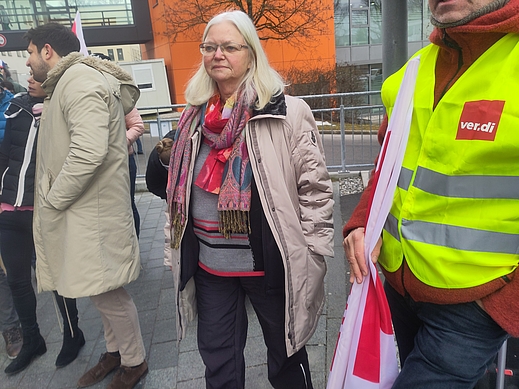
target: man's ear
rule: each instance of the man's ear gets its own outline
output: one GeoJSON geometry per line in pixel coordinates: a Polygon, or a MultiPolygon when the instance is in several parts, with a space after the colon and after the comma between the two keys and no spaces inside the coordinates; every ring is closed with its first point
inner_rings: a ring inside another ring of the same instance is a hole
{"type": "Polygon", "coordinates": [[[52,47],[48,43],[43,46],[43,47],[40,54],[41,54],[42,58],[46,61],[50,60],[54,55],[55,53],[52,47]]]}

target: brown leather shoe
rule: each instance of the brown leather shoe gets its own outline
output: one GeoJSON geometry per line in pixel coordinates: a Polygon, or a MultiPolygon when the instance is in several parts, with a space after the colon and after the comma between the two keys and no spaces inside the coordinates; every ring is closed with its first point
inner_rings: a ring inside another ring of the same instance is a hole
{"type": "Polygon", "coordinates": [[[121,366],[116,373],[113,378],[107,389],[132,389],[139,381],[142,378],[148,373],[148,366],[146,361],[145,361],[139,365],[132,367],[121,366]]]}
{"type": "Polygon", "coordinates": [[[77,384],[77,388],[84,388],[95,384],[101,381],[111,372],[115,369],[119,367],[121,363],[121,356],[113,356],[108,353],[103,353],[100,357],[99,362],[92,368],[83,375],[79,380],[77,384]]]}
{"type": "Polygon", "coordinates": [[[23,344],[23,339],[22,330],[19,326],[14,326],[2,332],[5,341],[6,349],[7,354],[9,359],[15,359],[18,355],[21,349],[23,344]]]}

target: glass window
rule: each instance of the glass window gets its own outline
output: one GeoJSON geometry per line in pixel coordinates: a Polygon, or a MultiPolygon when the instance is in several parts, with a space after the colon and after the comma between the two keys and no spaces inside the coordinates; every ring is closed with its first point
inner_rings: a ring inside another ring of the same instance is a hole
{"type": "Polygon", "coordinates": [[[122,48],[118,48],[117,51],[117,55],[118,61],[124,61],[124,57],[123,50],[122,48]]]}
{"type": "MultiPolygon", "coordinates": [[[[376,44],[382,44],[382,0],[335,0],[335,30],[336,46],[340,47],[342,46],[376,44]]],[[[408,38],[409,42],[427,40],[433,28],[430,22],[430,12],[428,8],[428,0],[407,0],[408,10],[408,38]]]]}
{"type": "Polygon", "coordinates": [[[432,32],[434,27],[431,23],[431,14],[430,9],[429,9],[427,0],[423,0],[424,2],[424,16],[422,21],[423,23],[423,30],[424,34],[422,38],[422,40],[427,40],[429,36],[432,32]]]}
{"type": "Polygon", "coordinates": [[[107,54],[113,62],[115,59],[114,54],[114,50],[112,49],[107,49],[107,54]]]}
{"type": "Polygon", "coordinates": [[[77,10],[81,11],[82,27],[99,26],[122,25],[130,25],[134,24],[131,0],[55,0],[18,0],[14,1],[2,1],[3,6],[10,21],[10,30],[27,30],[30,28],[50,22],[56,22],[70,26],[74,20],[77,10]]]}
{"type": "Polygon", "coordinates": [[[382,19],[381,6],[380,2],[371,1],[370,6],[370,44],[382,44],[382,19]]]}
{"type": "Polygon", "coordinates": [[[336,2],[334,19],[335,21],[335,30],[336,46],[350,46],[350,31],[349,0],[342,0],[337,3],[336,2]]]}
{"type": "Polygon", "coordinates": [[[422,40],[423,34],[423,22],[422,24],[423,16],[423,0],[408,0],[408,42],[418,41],[422,40]]]}
{"type": "Polygon", "coordinates": [[[353,8],[351,13],[352,27],[361,27],[368,26],[369,22],[368,14],[369,8],[356,8],[358,9],[353,8]]]}
{"type": "Polygon", "coordinates": [[[155,90],[153,73],[151,64],[144,64],[142,65],[137,65],[132,67],[133,77],[137,85],[140,90],[155,90]]]}

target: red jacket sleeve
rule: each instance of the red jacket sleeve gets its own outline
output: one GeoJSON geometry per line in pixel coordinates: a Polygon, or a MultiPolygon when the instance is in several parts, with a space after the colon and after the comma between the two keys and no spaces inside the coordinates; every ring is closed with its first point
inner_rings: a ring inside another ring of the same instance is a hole
{"type": "MultiPolygon", "coordinates": [[[[371,194],[373,183],[373,175],[372,173],[368,183],[352,215],[348,221],[343,228],[343,237],[346,237],[349,233],[351,231],[359,227],[365,227],[366,220],[367,218],[368,206],[371,194]]],[[[380,126],[378,133],[378,140],[381,145],[385,136],[388,125],[388,120],[387,115],[385,115],[380,126]]],[[[378,155],[374,163],[376,164],[378,159],[378,155]]]]}
{"type": "Polygon", "coordinates": [[[519,337],[519,326],[517,318],[519,317],[519,299],[516,297],[519,296],[519,278],[516,273],[517,269],[513,274],[515,277],[510,282],[495,292],[483,298],[482,301],[484,307],[488,314],[508,333],[514,337],[519,337]]]}

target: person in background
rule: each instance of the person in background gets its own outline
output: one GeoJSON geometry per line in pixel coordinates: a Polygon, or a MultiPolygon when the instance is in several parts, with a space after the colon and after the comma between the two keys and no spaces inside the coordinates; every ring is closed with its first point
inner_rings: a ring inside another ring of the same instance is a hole
{"type": "Polygon", "coordinates": [[[2,264],[0,264],[0,328],[5,344],[6,352],[9,359],[14,359],[19,353],[22,347],[23,341],[23,334],[18,316],[13,302],[11,290],[7,282],[7,278],[2,264]]]}
{"type": "Polygon", "coordinates": [[[2,26],[2,30],[7,31],[12,29],[10,27],[11,23],[7,12],[5,9],[4,5],[0,5],[0,22],[2,26]]]}
{"type": "MultiPolygon", "coordinates": [[[[129,161],[130,187],[130,192],[132,208],[136,232],[138,238],[140,233],[140,217],[135,201],[135,194],[137,170],[137,166],[134,153],[134,144],[140,145],[140,137],[144,132],[144,123],[136,107],[125,116],[126,130],[127,128],[126,135],[128,147],[129,161]]],[[[91,55],[104,60],[111,61],[110,57],[102,53],[94,53],[91,55]]],[[[142,144],[140,147],[142,151],[142,144]]]]}
{"type": "MultiPolygon", "coordinates": [[[[150,192],[165,200],[167,199],[166,191],[168,174],[169,163],[171,155],[171,149],[174,141],[175,129],[167,133],[162,140],[158,142],[154,149],[151,150],[146,167],[146,171],[145,178],[147,187],[150,192]]],[[[171,269],[172,258],[171,249],[169,214],[167,208],[165,214],[166,218],[166,222],[164,226],[165,241],[164,252],[164,265],[169,267],[171,269]]]]}
{"type": "MultiPolygon", "coordinates": [[[[18,316],[13,301],[11,291],[8,284],[6,275],[2,266],[0,266],[0,328],[5,342],[7,355],[10,359],[14,359],[19,353],[21,349],[23,341],[23,337],[18,316]]],[[[1,85],[2,89],[0,93],[0,146],[4,137],[6,121],[4,113],[8,107],[10,101],[13,97],[13,93],[5,87],[5,85],[1,85]]],[[[2,80],[2,84],[6,82],[2,80]]]]}
{"type": "MultiPolygon", "coordinates": [[[[7,271],[7,279],[20,320],[23,333],[23,345],[17,357],[5,370],[7,375],[15,374],[25,369],[35,357],[46,352],[45,342],[39,331],[36,314],[36,299],[32,284],[31,272],[34,249],[32,226],[34,195],[34,183],[36,139],[45,92],[32,76],[28,79],[29,93],[18,96],[11,100],[10,105],[5,114],[7,118],[6,135],[0,147],[0,173],[2,177],[0,196],[0,248],[7,271]]],[[[80,349],[85,343],[84,335],[79,328],[76,301],[72,299],[66,299],[54,292],[63,319],[64,331],[62,348],[56,360],[56,367],[64,367],[76,359],[80,349]]]]}
{"type": "MultiPolygon", "coordinates": [[[[414,95],[413,119],[397,187],[379,246],[373,254],[385,276],[385,289],[391,310],[402,369],[392,388],[451,389],[472,388],[485,372],[508,335],[519,336],[519,277],[517,273],[519,262],[519,164],[518,160],[519,144],[519,112],[517,103],[519,50],[519,0],[429,0],[434,30],[430,37],[432,44],[417,52],[420,60],[414,95]]],[[[351,281],[361,282],[367,271],[364,249],[364,225],[373,183],[372,179],[351,218],[344,228],[344,247],[352,272],[351,281]]],[[[406,65],[383,83],[382,97],[390,120],[406,65]]],[[[387,117],[379,130],[379,141],[384,138],[388,122],[387,117]]]]}
{"type": "Polygon", "coordinates": [[[140,154],[144,154],[142,142],[140,138],[140,137],[136,139],[135,143],[137,147],[137,154],[142,155],[140,154]]]}
{"type": "Polygon", "coordinates": [[[0,87],[5,90],[7,90],[13,94],[14,96],[15,92],[14,90],[14,86],[11,82],[7,81],[1,81],[0,83],[0,87]]]}
{"type": "Polygon", "coordinates": [[[25,35],[29,55],[27,66],[31,68],[35,80],[44,81],[41,86],[49,97],[45,99],[38,140],[36,171],[37,176],[34,215],[34,235],[37,257],[36,273],[39,291],[53,290],[69,298],[88,297],[100,313],[103,322],[107,353],[102,353],[99,363],[85,373],[77,383],[77,387],[88,387],[101,381],[113,370],[118,369],[109,385],[108,389],[131,389],[148,371],[137,309],[131,297],[123,287],[138,277],[140,269],[139,247],[131,211],[126,131],[124,116],[134,108],[139,92],[130,75],[113,63],[79,53],[79,41],[70,29],[60,24],[49,23],[29,30],[25,35]]]}
{"type": "Polygon", "coordinates": [[[175,133],[175,129],[167,133],[162,140],[159,141],[154,149],[150,153],[146,167],[146,171],[145,178],[147,187],[150,192],[165,200],[167,199],[166,192],[168,172],[171,150],[175,133]]]}
{"type": "Polygon", "coordinates": [[[325,255],[333,255],[333,193],[316,124],[308,105],[300,99],[284,95],[284,83],[280,76],[270,67],[251,19],[244,12],[232,11],[216,15],[206,26],[201,44],[202,64],[189,82],[185,95],[188,105],[182,114],[171,152],[167,190],[172,254],[172,265],[176,289],[178,340],[182,339],[189,321],[198,313],[198,348],[205,366],[205,380],[208,388],[245,388],[244,350],[248,323],[245,301],[247,295],[259,319],[267,349],[268,379],[274,388],[313,388],[305,344],[314,332],[324,303],[325,255]]]}
{"type": "Polygon", "coordinates": [[[3,81],[7,81],[13,84],[13,90],[14,90],[13,94],[16,94],[21,92],[25,92],[27,91],[25,87],[14,81],[14,80],[9,69],[8,64],[1,60],[0,61],[0,75],[2,76],[3,80],[3,81]]]}
{"type": "Polygon", "coordinates": [[[126,130],[127,128],[126,135],[128,147],[129,161],[130,187],[130,195],[135,227],[137,235],[139,238],[140,230],[140,216],[135,201],[136,178],[137,174],[137,166],[134,153],[134,144],[144,132],[144,123],[136,107],[125,116],[126,130]]]}
{"type": "Polygon", "coordinates": [[[0,94],[0,144],[3,140],[5,131],[6,121],[6,119],[4,115],[4,113],[8,107],[11,100],[14,96],[9,90],[2,88],[1,87],[0,94]]]}

